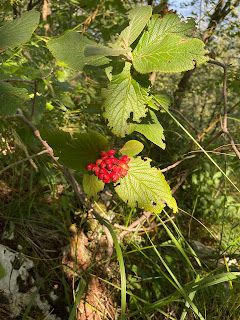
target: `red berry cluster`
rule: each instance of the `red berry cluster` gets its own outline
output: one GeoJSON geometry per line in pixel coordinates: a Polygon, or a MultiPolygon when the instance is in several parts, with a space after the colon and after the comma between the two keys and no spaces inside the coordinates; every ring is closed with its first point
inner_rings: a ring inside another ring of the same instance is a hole
{"type": "Polygon", "coordinates": [[[97,159],[95,164],[91,163],[90,163],[86,166],[86,170],[95,172],[95,174],[101,181],[102,179],[104,183],[108,183],[112,181],[114,182],[118,181],[120,177],[123,177],[127,175],[129,167],[127,164],[130,160],[126,155],[122,156],[120,160],[114,157],[113,157],[115,153],[114,149],[107,152],[103,151],[101,151],[100,154],[101,159],[97,159]]]}

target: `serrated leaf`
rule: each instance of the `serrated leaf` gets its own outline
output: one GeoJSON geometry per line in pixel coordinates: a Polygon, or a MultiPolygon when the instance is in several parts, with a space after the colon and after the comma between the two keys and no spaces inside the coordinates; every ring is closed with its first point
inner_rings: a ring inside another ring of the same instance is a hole
{"type": "Polygon", "coordinates": [[[157,71],[164,72],[180,72],[189,70],[194,69],[195,66],[207,61],[208,57],[204,56],[205,52],[204,47],[204,43],[200,40],[196,39],[184,38],[180,36],[176,35],[168,35],[159,43],[154,43],[151,45],[145,44],[140,53],[134,55],[133,65],[136,70],[141,73],[145,73],[157,71]]]}
{"type": "Polygon", "coordinates": [[[135,158],[132,158],[129,164],[130,169],[128,170],[128,174],[123,178],[119,180],[120,184],[115,187],[115,189],[120,198],[125,202],[131,207],[138,207],[147,211],[158,213],[162,211],[165,206],[165,203],[171,208],[173,209],[173,212],[177,212],[177,205],[175,199],[172,197],[169,185],[167,183],[164,176],[159,169],[150,166],[151,159],[147,159],[142,160],[139,156],[135,158]]]}
{"type": "Polygon", "coordinates": [[[148,88],[141,86],[132,76],[130,71],[131,67],[131,63],[127,62],[124,68],[120,74],[114,75],[107,89],[103,90],[103,95],[105,99],[103,106],[105,111],[103,116],[108,119],[108,125],[112,130],[113,133],[123,138],[128,132],[128,126],[127,121],[132,113],[133,121],[139,122],[142,117],[145,117],[146,113],[146,109],[145,105],[148,101],[148,88]]]}
{"type": "Polygon", "coordinates": [[[138,154],[143,150],[144,146],[142,143],[136,140],[129,140],[129,141],[125,143],[125,144],[119,151],[124,155],[126,155],[130,157],[134,156],[138,154]]]}
{"type": "Polygon", "coordinates": [[[77,70],[81,70],[87,65],[100,66],[108,63],[110,60],[103,56],[91,57],[86,57],[84,54],[85,47],[88,45],[95,45],[95,43],[82,35],[75,31],[68,31],[63,35],[58,38],[50,40],[47,45],[49,49],[57,60],[66,63],[70,67],[77,70]]]}
{"type": "Polygon", "coordinates": [[[142,36],[137,46],[134,51],[134,55],[137,55],[141,53],[143,48],[147,46],[151,46],[157,43],[160,43],[163,38],[168,34],[175,35],[184,35],[191,34],[195,27],[195,22],[193,18],[189,18],[188,22],[181,22],[179,17],[175,14],[166,14],[161,20],[158,15],[153,15],[151,20],[149,21],[147,30],[142,36]]]}
{"type": "Polygon", "coordinates": [[[125,48],[130,46],[137,38],[140,34],[151,16],[152,12],[152,9],[150,5],[148,6],[144,6],[132,9],[128,13],[129,18],[130,22],[128,27],[123,30],[120,35],[120,41],[122,41],[125,48]]]}
{"type": "Polygon", "coordinates": [[[86,166],[87,164],[95,162],[99,155],[100,151],[109,151],[108,140],[103,136],[97,132],[93,131],[90,131],[86,133],[75,133],[71,136],[68,132],[65,132],[61,130],[49,131],[43,131],[42,129],[41,133],[43,138],[47,140],[48,144],[53,148],[55,156],[59,157],[58,162],[68,167],[75,170],[86,171],[86,166]]]}
{"type": "Polygon", "coordinates": [[[168,109],[169,105],[173,102],[173,96],[165,92],[156,92],[158,93],[154,93],[151,95],[152,99],[148,102],[149,107],[155,110],[159,111],[159,106],[161,106],[165,108],[166,109],[168,109]]]}
{"type": "Polygon", "coordinates": [[[9,47],[15,47],[27,42],[31,37],[32,34],[37,27],[39,22],[40,14],[40,13],[34,10],[32,10],[23,14],[21,17],[14,20],[10,22],[8,22],[0,28],[0,51],[4,50],[9,47]]]}
{"type": "Polygon", "coordinates": [[[82,183],[84,192],[85,192],[89,200],[92,196],[95,201],[100,197],[97,194],[98,192],[103,190],[105,185],[102,180],[99,180],[98,177],[93,174],[84,174],[82,183]]]}
{"type": "Polygon", "coordinates": [[[22,108],[24,103],[29,99],[28,93],[26,89],[25,88],[21,88],[15,87],[8,83],[0,82],[0,102],[1,100],[0,107],[0,114],[4,116],[7,116],[15,114],[18,108],[22,108]]]}
{"type": "Polygon", "coordinates": [[[85,47],[84,54],[86,57],[93,56],[100,56],[98,55],[107,56],[116,56],[123,55],[131,51],[131,49],[130,48],[126,49],[120,48],[113,48],[104,46],[96,45],[88,45],[85,47]]]}
{"type": "Polygon", "coordinates": [[[165,144],[163,140],[165,140],[165,138],[163,132],[164,131],[162,126],[159,122],[155,114],[152,110],[149,110],[150,119],[149,123],[145,124],[137,124],[135,127],[135,131],[136,131],[142,134],[149,140],[158,146],[163,149],[165,149],[165,144]]]}

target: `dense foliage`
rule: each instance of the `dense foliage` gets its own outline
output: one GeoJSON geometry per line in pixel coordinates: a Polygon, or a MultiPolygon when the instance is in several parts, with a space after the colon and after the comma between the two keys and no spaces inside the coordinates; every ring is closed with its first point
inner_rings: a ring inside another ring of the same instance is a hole
{"type": "MultiPolygon", "coordinates": [[[[47,316],[37,314],[36,301],[39,288],[47,297],[57,282],[58,301],[54,304],[54,312],[64,319],[138,319],[239,319],[239,192],[240,149],[239,144],[239,60],[238,1],[217,3],[206,1],[203,16],[194,16],[187,5],[189,18],[183,18],[167,1],[159,4],[122,1],[52,1],[5,1],[1,4],[0,41],[1,66],[0,85],[1,167],[0,172],[1,230],[8,234],[2,238],[2,244],[17,250],[20,242],[22,255],[40,258],[35,267],[43,280],[36,291],[36,295],[21,312],[22,319],[43,319],[47,316]],[[10,241],[10,234],[15,234],[14,239],[10,241]]],[[[0,306],[11,319],[11,307],[6,304],[0,306]]],[[[0,279],[6,275],[0,260],[0,279]]]]}

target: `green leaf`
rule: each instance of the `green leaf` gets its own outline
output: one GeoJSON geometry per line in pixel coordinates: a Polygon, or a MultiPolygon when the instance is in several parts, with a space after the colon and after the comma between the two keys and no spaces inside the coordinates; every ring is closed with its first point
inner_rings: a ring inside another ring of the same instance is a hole
{"type": "Polygon", "coordinates": [[[149,111],[150,119],[149,123],[145,124],[137,124],[135,127],[135,131],[136,131],[142,134],[149,140],[155,144],[163,149],[165,149],[165,144],[163,141],[165,138],[163,132],[164,131],[162,126],[159,122],[154,112],[150,110],[149,111]]]}
{"type": "Polygon", "coordinates": [[[195,23],[192,18],[185,22],[181,22],[179,17],[174,14],[167,14],[163,19],[159,19],[158,15],[153,15],[148,24],[148,30],[144,32],[138,44],[133,52],[133,64],[135,69],[139,72],[146,73],[154,71],[169,72],[179,72],[192,69],[195,67],[195,60],[197,65],[203,63],[209,59],[203,55],[205,54],[203,42],[197,39],[193,39],[185,38],[183,35],[190,34],[195,27],[195,23]]]}
{"type": "Polygon", "coordinates": [[[24,103],[29,99],[28,93],[26,89],[24,88],[13,87],[12,85],[8,83],[0,82],[0,102],[1,100],[0,107],[0,114],[4,116],[7,116],[15,114],[18,108],[22,108],[24,103]]]}
{"type": "Polygon", "coordinates": [[[136,54],[142,51],[142,48],[148,45],[153,45],[161,42],[164,37],[169,34],[174,35],[185,36],[183,35],[191,34],[195,27],[195,22],[193,18],[189,18],[187,22],[181,22],[179,17],[175,14],[169,14],[165,15],[161,20],[157,14],[152,16],[152,19],[149,21],[147,30],[142,36],[134,52],[136,54]]]}
{"type": "Polygon", "coordinates": [[[81,70],[87,65],[100,66],[108,63],[110,60],[103,56],[91,57],[86,57],[84,54],[85,47],[88,45],[95,45],[95,43],[82,35],[75,31],[68,31],[63,35],[58,38],[50,40],[47,45],[49,49],[57,60],[64,62],[70,67],[77,70],[81,70]]]}
{"type": "Polygon", "coordinates": [[[159,111],[159,106],[161,106],[167,109],[168,109],[169,105],[173,102],[173,96],[165,92],[154,92],[152,95],[152,99],[148,102],[149,107],[155,110],[159,111]]]}
{"type": "Polygon", "coordinates": [[[0,51],[7,49],[9,47],[15,47],[20,45],[26,42],[30,39],[32,34],[37,27],[39,22],[40,14],[39,12],[32,10],[23,14],[21,17],[14,20],[10,22],[8,22],[0,28],[0,51]]]}
{"type": "Polygon", "coordinates": [[[144,146],[142,143],[136,140],[129,140],[129,141],[125,143],[125,144],[119,151],[124,155],[126,155],[130,157],[134,156],[138,154],[143,150],[144,146]]]}
{"type": "Polygon", "coordinates": [[[130,117],[131,113],[134,122],[140,122],[141,118],[146,116],[146,109],[145,105],[148,101],[148,88],[141,86],[139,82],[134,79],[131,74],[131,63],[127,62],[124,68],[121,73],[114,75],[107,89],[103,90],[103,95],[105,99],[103,106],[105,111],[103,116],[108,119],[108,125],[112,130],[113,133],[123,138],[128,132],[129,128],[127,121],[130,117]]]}
{"type": "Polygon", "coordinates": [[[150,166],[151,159],[146,158],[143,160],[139,157],[136,158],[132,158],[129,164],[130,169],[128,170],[128,174],[120,180],[120,185],[116,184],[116,188],[115,189],[120,198],[125,202],[131,207],[138,207],[150,212],[160,213],[165,206],[164,202],[177,213],[177,205],[175,199],[172,197],[169,185],[167,183],[164,176],[159,169],[150,166]]]}
{"type": "Polygon", "coordinates": [[[104,46],[96,45],[88,45],[85,47],[84,54],[86,57],[93,56],[100,56],[98,55],[107,56],[116,56],[123,55],[131,51],[131,49],[130,48],[126,49],[120,48],[113,48],[104,46]]]}
{"type": "Polygon", "coordinates": [[[92,196],[93,198],[96,202],[99,197],[97,194],[98,192],[103,190],[105,185],[102,180],[99,180],[98,177],[93,174],[84,174],[83,176],[83,180],[82,182],[84,191],[87,195],[87,196],[89,200],[92,196]]]}
{"type": "Polygon", "coordinates": [[[120,41],[122,41],[125,48],[129,47],[137,38],[140,34],[151,16],[152,12],[152,9],[150,5],[148,6],[144,6],[136,8],[133,9],[128,12],[130,22],[128,27],[123,30],[120,35],[120,41]]]}
{"type": "Polygon", "coordinates": [[[184,38],[180,36],[170,34],[165,37],[162,41],[149,44],[147,42],[143,43],[143,46],[139,52],[135,52],[133,61],[133,65],[136,70],[141,73],[147,73],[156,71],[165,72],[180,72],[189,70],[194,69],[195,66],[207,61],[208,57],[204,56],[205,52],[204,47],[204,43],[197,39],[184,38]]]}
{"type": "Polygon", "coordinates": [[[95,162],[99,155],[100,151],[109,151],[108,140],[103,136],[97,132],[93,131],[90,131],[86,133],[75,133],[71,136],[68,132],[60,131],[62,130],[48,131],[43,131],[42,129],[41,133],[43,138],[46,139],[50,146],[53,148],[55,156],[59,157],[59,163],[63,164],[69,168],[82,171],[86,171],[86,166],[87,164],[95,162]]]}

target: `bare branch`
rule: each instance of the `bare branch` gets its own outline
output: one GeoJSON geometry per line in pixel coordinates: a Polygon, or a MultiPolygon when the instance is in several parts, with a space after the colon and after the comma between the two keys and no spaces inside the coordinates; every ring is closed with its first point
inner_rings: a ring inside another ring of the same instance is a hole
{"type": "Polygon", "coordinates": [[[191,158],[195,157],[195,155],[190,155],[192,156],[188,156],[184,158],[169,166],[163,169],[161,169],[161,172],[165,172],[169,170],[174,168],[184,161],[191,158]]]}

